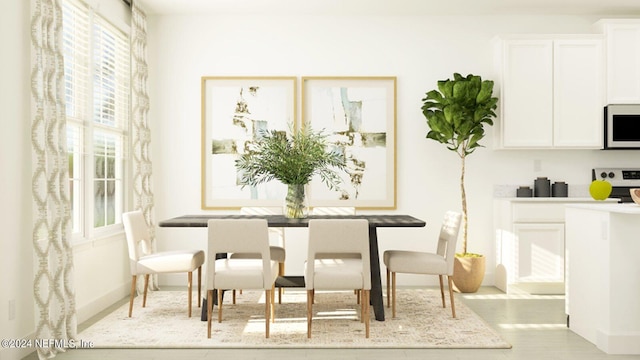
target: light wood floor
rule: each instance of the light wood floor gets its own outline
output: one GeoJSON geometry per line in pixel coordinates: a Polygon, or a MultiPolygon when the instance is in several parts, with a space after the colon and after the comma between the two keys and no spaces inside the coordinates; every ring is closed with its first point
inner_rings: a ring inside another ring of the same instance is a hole
{"type": "MultiPolygon", "coordinates": [[[[445,349],[332,349],[232,350],[199,349],[187,350],[162,349],[152,350],[148,349],[132,350],[108,349],[72,350],[58,355],[55,359],[121,359],[125,360],[152,359],[166,360],[181,359],[223,359],[246,360],[268,359],[291,360],[306,359],[310,360],[343,359],[381,360],[396,359],[414,360],[430,358],[436,359],[485,360],[517,359],[522,360],[570,360],[574,359],[587,360],[613,359],[617,360],[640,359],[640,355],[607,355],[566,327],[566,317],[564,313],[564,296],[507,295],[492,287],[484,287],[474,294],[456,294],[456,300],[463,302],[477,313],[509,342],[513,345],[513,349],[467,349],[463,350],[445,349]]],[[[99,318],[102,314],[80,326],[81,330],[99,318]]],[[[38,358],[34,353],[23,359],[34,360],[38,358]]]]}

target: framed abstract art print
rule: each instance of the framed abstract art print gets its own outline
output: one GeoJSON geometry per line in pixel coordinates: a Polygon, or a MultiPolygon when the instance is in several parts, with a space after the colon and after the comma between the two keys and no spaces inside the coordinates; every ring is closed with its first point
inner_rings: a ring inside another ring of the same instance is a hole
{"type": "Polygon", "coordinates": [[[239,208],[245,206],[281,206],[286,193],[286,186],[277,181],[272,181],[256,186],[243,186],[240,182],[240,175],[235,167],[235,161],[251,144],[259,139],[260,132],[264,130],[289,131],[296,123],[297,79],[293,77],[202,77],[201,82],[202,109],[201,152],[201,205],[202,209],[239,208]]]}
{"type": "Polygon", "coordinates": [[[328,134],[333,147],[344,154],[348,169],[342,173],[342,186],[339,192],[330,190],[318,179],[314,179],[309,187],[310,206],[347,206],[365,209],[396,209],[396,157],[395,153],[396,101],[396,77],[303,77],[301,81],[302,115],[302,126],[310,126],[317,131],[321,130],[328,134]]]}

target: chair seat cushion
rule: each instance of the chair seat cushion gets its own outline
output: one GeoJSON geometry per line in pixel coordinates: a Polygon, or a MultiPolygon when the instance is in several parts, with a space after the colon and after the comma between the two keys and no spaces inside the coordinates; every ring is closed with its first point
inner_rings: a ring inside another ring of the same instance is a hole
{"type": "MultiPolygon", "coordinates": [[[[276,262],[284,263],[286,258],[286,252],[284,248],[279,246],[270,246],[270,254],[271,260],[278,261],[276,262]]],[[[261,257],[259,253],[232,253],[229,258],[236,259],[258,259],[261,257]]]]}
{"type": "Polygon", "coordinates": [[[395,250],[389,250],[384,252],[383,257],[383,261],[386,267],[392,272],[420,274],[439,274],[448,275],[447,263],[444,257],[437,254],[424,252],[395,250]]]}
{"type": "Polygon", "coordinates": [[[270,290],[278,275],[278,262],[270,260],[271,270],[271,282],[267,284],[264,283],[263,270],[263,263],[262,259],[219,259],[215,261],[215,282],[212,287],[219,289],[259,289],[270,290]]]}
{"type": "Polygon", "coordinates": [[[205,255],[203,250],[179,250],[177,251],[168,251],[155,253],[140,258],[136,265],[136,274],[161,273],[184,272],[192,272],[203,264],[205,260],[205,255]]]}
{"type": "MultiPolygon", "coordinates": [[[[315,271],[313,282],[313,288],[317,290],[344,290],[363,289],[364,280],[364,276],[371,276],[368,274],[363,274],[363,267],[361,259],[317,259],[314,261],[315,271]]],[[[311,284],[311,282],[305,279],[306,284],[311,284]]]]}

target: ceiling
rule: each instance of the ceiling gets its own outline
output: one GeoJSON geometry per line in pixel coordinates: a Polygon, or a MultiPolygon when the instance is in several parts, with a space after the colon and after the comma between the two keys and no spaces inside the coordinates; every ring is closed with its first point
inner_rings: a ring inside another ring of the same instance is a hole
{"type": "Polygon", "coordinates": [[[447,15],[500,14],[551,14],[574,15],[594,15],[618,17],[640,17],[640,0],[444,0],[284,0],[138,0],[149,14],[220,14],[224,13],[241,14],[282,14],[286,15],[321,14],[404,15],[447,15]]]}

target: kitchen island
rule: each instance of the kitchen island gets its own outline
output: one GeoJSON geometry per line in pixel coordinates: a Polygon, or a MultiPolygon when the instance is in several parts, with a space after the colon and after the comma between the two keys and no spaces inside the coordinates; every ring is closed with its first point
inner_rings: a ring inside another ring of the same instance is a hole
{"type": "Polygon", "coordinates": [[[633,203],[617,204],[597,203],[599,204],[568,204],[565,210],[566,262],[566,306],[569,328],[608,354],[640,354],[640,206],[633,203]]]}

